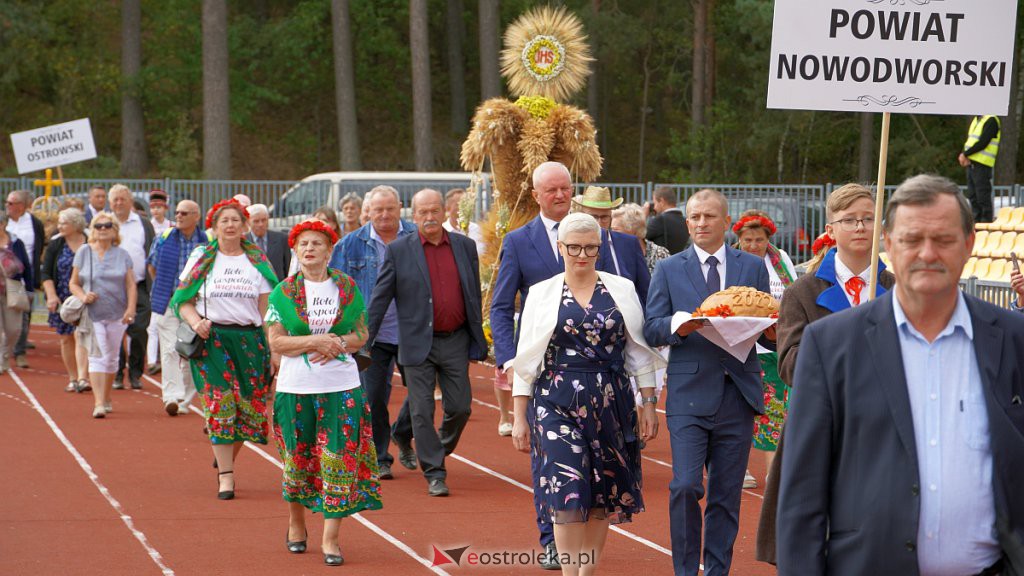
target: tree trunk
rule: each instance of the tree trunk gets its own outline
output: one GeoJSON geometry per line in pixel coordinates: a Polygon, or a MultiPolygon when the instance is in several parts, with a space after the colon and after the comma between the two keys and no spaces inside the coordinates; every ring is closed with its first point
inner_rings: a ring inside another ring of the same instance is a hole
{"type": "Polygon", "coordinates": [[[500,16],[500,7],[499,0],[479,0],[479,28],[481,91],[481,101],[502,96],[502,83],[500,73],[499,55],[501,39],[500,16]]]}
{"type": "Polygon", "coordinates": [[[332,0],[332,21],[335,83],[340,170],[345,171],[357,171],[362,169],[356,110],[356,97],[354,85],[354,75],[349,0],[332,0]]]}
{"type": "Polygon", "coordinates": [[[874,131],[874,117],[873,113],[859,113],[860,121],[860,131],[859,150],[858,173],[857,181],[864,184],[873,182],[877,173],[875,169],[876,167],[876,162],[873,145],[875,136],[874,131]]]}
{"type": "Polygon", "coordinates": [[[140,95],[139,74],[141,67],[141,0],[124,0],[122,4],[122,76],[121,97],[122,127],[121,170],[123,175],[133,177],[141,176],[148,169],[148,159],[145,138],[144,119],[140,95]]]}
{"type": "Polygon", "coordinates": [[[203,169],[205,177],[211,179],[231,179],[231,162],[228,46],[227,5],[226,0],[202,0],[202,57],[203,79],[203,169]]]}
{"type": "Polygon", "coordinates": [[[432,134],[431,124],[432,118],[430,65],[429,54],[428,23],[427,0],[410,0],[410,41],[412,72],[413,118],[413,134],[415,167],[417,171],[430,171],[433,167],[432,134]]]}
{"type": "MultiPolygon", "coordinates": [[[[591,74],[588,79],[587,100],[587,106],[588,112],[592,119],[596,122],[599,117],[599,104],[600,100],[599,89],[599,62],[596,57],[594,61],[590,64],[591,70],[591,74]]],[[[596,19],[601,7],[601,0],[592,0],[591,5],[592,16],[596,19]]],[[[597,43],[598,39],[591,30],[590,38],[592,50],[595,55],[597,54],[597,43]]]]}
{"type": "Polygon", "coordinates": [[[995,183],[1001,185],[1011,185],[1017,183],[1019,146],[1021,129],[1022,111],[1024,107],[1024,70],[1019,69],[1023,59],[1024,47],[1024,41],[1020,41],[1024,31],[1018,28],[1018,41],[1014,56],[1013,70],[1018,71],[1011,79],[1009,110],[1007,117],[1002,119],[999,156],[995,172],[995,183]]]}
{"type": "Polygon", "coordinates": [[[691,109],[691,135],[694,141],[690,144],[697,152],[691,161],[691,168],[694,173],[700,172],[703,155],[703,146],[698,146],[695,140],[705,124],[704,110],[705,106],[706,60],[707,17],[708,0],[693,0],[694,18],[692,68],[691,109]]]}
{"type": "Polygon", "coordinates": [[[451,122],[451,130],[453,134],[460,135],[466,134],[468,130],[468,121],[466,107],[465,76],[465,66],[463,48],[464,39],[463,0],[447,0],[447,22],[448,66],[450,90],[451,122]]]}
{"type": "Polygon", "coordinates": [[[715,35],[714,16],[716,0],[707,0],[707,4],[705,44],[705,76],[704,97],[705,123],[707,120],[707,113],[713,106],[716,87],[716,42],[715,35]]]}
{"type": "Polygon", "coordinates": [[[652,50],[652,44],[649,40],[646,52],[645,52],[642,65],[643,75],[643,86],[640,119],[640,123],[638,165],[638,171],[637,182],[644,182],[644,168],[645,146],[646,124],[646,117],[649,112],[648,104],[649,98],[649,90],[651,73],[649,62],[652,50]]]}

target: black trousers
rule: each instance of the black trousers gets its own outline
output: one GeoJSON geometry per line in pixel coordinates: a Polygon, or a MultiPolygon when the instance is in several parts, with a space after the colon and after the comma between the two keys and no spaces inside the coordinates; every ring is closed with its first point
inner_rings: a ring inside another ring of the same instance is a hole
{"type": "MultiPolygon", "coordinates": [[[[148,328],[151,318],[151,310],[150,297],[146,282],[138,282],[137,287],[137,302],[134,322],[127,327],[126,334],[130,339],[129,350],[127,360],[129,381],[136,381],[141,379],[145,365],[148,340],[148,328]]],[[[119,354],[118,367],[115,380],[123,381],[126,361],[124,346],[121,346],[119,354]]]]}
{"type": "Polygon", "coordinates": [[[972,162],[967,168],[967,183],[968,189],[966,195],[971,204],[975,222],[992,222],[994,213],[992,194],[993,182],[993,168],[977,163],[972,162]]]}
{"type": "Polygon", "coordinates": [[[412,424],[418,458],[425,477],[431,479],[447,477],[443,459],[454,451],[470,416],[472,399],[469,376],[469,334],[464,328],[446,335],[434,335],[428,357],[422,364],[404,366],[412,424]],[[440,386],[442,394],[443,419],[439,430],[434,428],[435,401],[434,396],[435,382],[440,386]]]}
{"type": "MultiPolygon", "coordinates": [[[[373,436],[378,463],[392,464],[394,459],[389,450],[392,434],[388,404],[391,396],[393,370],[396,363],[398,348],[397,344],[375,343],[370,350],[372,364],[360,374],[363,389],[370,407],[373,436]]],[[[395,423],[394,437],[405,443],[410,442],[413,436],[408,397],[401,408],[395,423]]],[[[398,366],[403,382],[407,382],[403,368],[398,366]]]]}

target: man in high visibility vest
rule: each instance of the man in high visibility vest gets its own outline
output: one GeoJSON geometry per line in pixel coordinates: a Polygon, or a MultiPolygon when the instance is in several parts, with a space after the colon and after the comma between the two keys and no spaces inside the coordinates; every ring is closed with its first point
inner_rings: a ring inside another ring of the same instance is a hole
{"type": "Polygon", "coordinates": [[[991,222],[993,217],[992,187],[993,169],[998,153],[1001,132],[999,119],[992,115],[974,116],[971,124],[968,137],[958,158],[960,165],[967,169],[968,191],[966,195],[972,206],[975,222],[991,222]]]}

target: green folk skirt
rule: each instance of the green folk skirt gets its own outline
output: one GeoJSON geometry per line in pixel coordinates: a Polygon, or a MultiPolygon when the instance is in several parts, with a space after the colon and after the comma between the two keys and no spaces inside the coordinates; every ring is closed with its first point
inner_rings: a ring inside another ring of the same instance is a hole
{"type": "Polygon", "coordinates": [[[276,393],[274,403],[274,431],[284,468],[282,491],[285,502],[296,502],[313,511],[323,513],[325,518],[340,518],[365,510],[381,509],[382,505],[377,458],[373,441],[369,409],[361,387],[350,390],[317,394],[276,393]]]}
{"type": "Polygon", "coordinates": [[[270,352],[263,329],[259,327],[218,325],[212,327],[200,358],[189,360],[194,383],[201,398],[209,436],[212,444],[228,444],[244,441],[267,444],[268,428],[266,400],[272,379],[270,352]]]}
{"type": "Polygon", "coordinates": [[[777,450],[779,439],[785,418],[788,412],[790,387],[783,382],[778,373],[778,357],[776,352],[757,354],[762,366],[762,375],[764,395],[765,411],[764,415],[756,415],[754,428],[753,445],[754,449],[773,452],[777,450]]]}

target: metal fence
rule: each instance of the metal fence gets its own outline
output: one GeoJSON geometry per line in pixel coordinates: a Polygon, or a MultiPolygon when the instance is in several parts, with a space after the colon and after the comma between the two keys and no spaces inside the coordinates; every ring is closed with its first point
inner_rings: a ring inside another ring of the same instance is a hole
{"type": "Polygon", "coordinates": [[[973,276],[966,279],[961,279],[960,286],[964,292],[1003,308],[1009,308],[1016,299],[1016,293],[1010,286],[1008,282],[989,281],[981,280],[973,276]]]}

